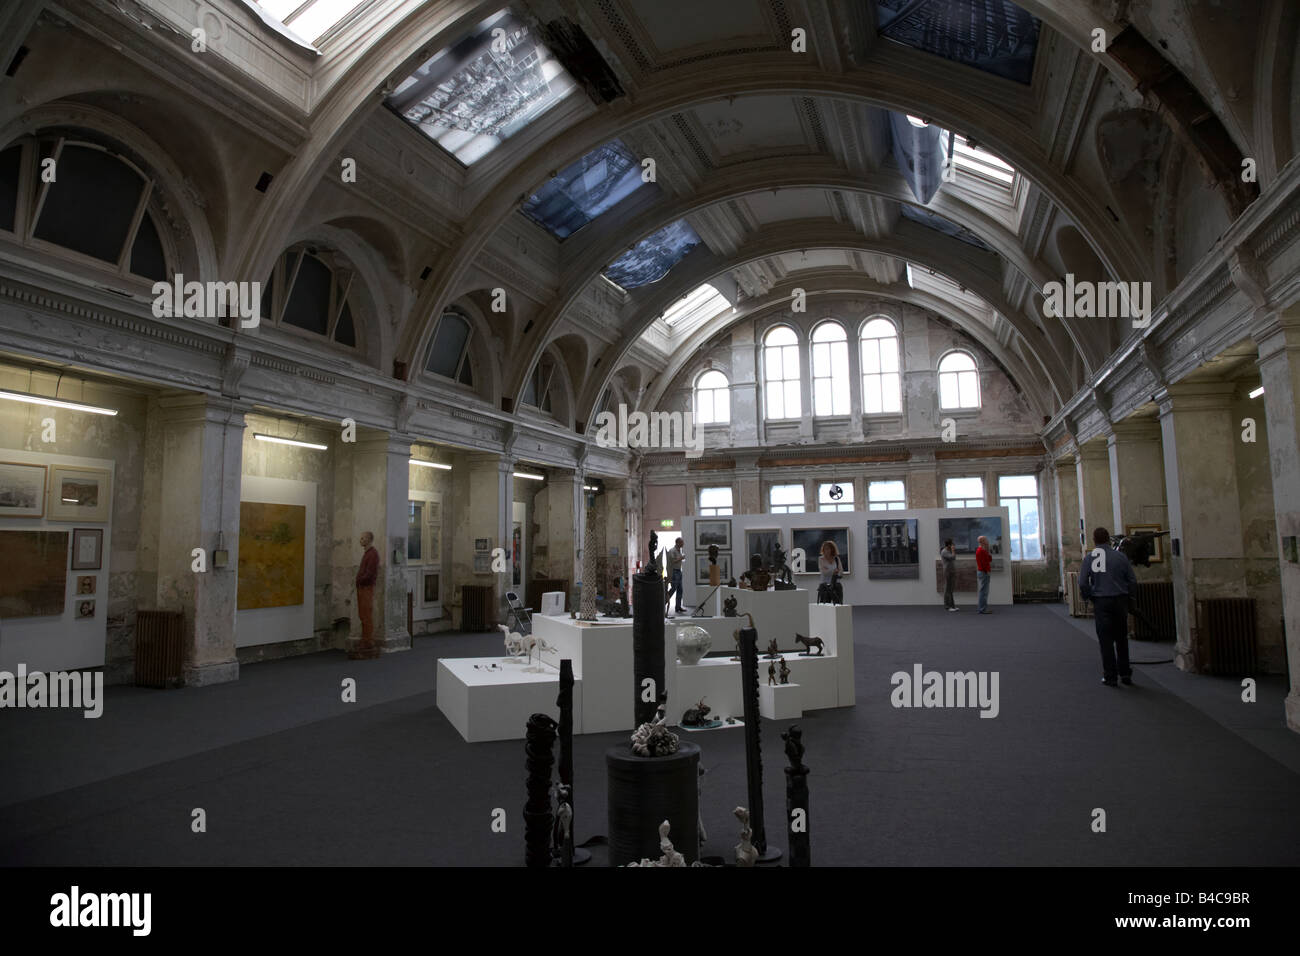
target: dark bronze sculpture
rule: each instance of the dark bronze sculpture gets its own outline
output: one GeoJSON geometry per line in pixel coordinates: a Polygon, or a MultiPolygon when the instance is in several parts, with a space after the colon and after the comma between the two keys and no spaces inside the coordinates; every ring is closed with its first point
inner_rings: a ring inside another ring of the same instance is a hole
{"type": "Polygon", "coordinates": [[[778,643],[776,638],[772,638],[769,643],[765,657],[766,659],[773,660],[780,657],[780,652],[778,648],[778,643]]]}
{"type": "Polygon", "coordinates": [[[774,590],[795,590],[795,585],[792,578],[792,573],[787,563],[786,553],[778,541],[774,548],[773,555],[773,584],[774,590]]]}
{"type": "Polygon", "coordinates": [[[839,605],[843,604],[843,588],[840,582],[840,574],[835,571],[830,584],[819,584],[817,599],[818,604],[826,604],[839,605]]]}
{"type": "Polygon", "coordinates": [[[818,652],[816,656],[823,656],[824,652],[824,641],[819,637],[808,637],[800,634],[796,634],[795,639],[796,643],[805,645],[805,650],[801,652],[801,656],[812,656],[812,648],[816,647],[818,652]]]}
{"type": "Polygon", "coordinates": [[[768,682],[769,686],[776,684],[776,671],[775,662],[769,664],[768,673],[768,682]]]}
{"type": "Polygon", "coordinates": [[[780,662],[780,669],[779,674],[780,680],[780,684],[785,685],[789,683],[790,670],[783,657],[780,662]]]}
{"type": "Polygon", "coordinates": [[[747,583],[750,590],[761,591],[767,590],[771,577],[770,572],[763,567],[761,555],[756,553],[751,556],[750,568],[739,577],[743,586],[747,583]]]}
{"type": "Polygon", "coordinates": [[[737,597],[733,595],[725,598],[723,604],[723,616],[728,617],[737,617],[737,597]]]}
{"type": "Polygon", "coordinates": [[[681,726],[691,726],[689,727],[701,726],[707,723],[707,716],[712,709],[704,703],[705,699],[703,697],[696,706],[685,710],[680,721],[681,726]]]}
{"type": "Polygon", "coordinates": [[[523,812],[525,824],[525,864],[529,867],[549,867],[551,863],[551,845],[553,820],[551,798],[551,773],[554,760],[553,746],[556,738],[557,724],[548,714],[535,713],[528,719],[525,740],[526,800],[523,812]]]}
{"type": "Polygon", "coordinates": [[[633,576],[633,672],[634,714],[637,726],[650,723],[654,718],[659,702],[666,691],[665,670],[664,582],[660,569],[656,562],[657,534],[652,531],[650,537],[650,560],[646,568],[633,576]],[[648,700],[643,692],[646,680],[650,680],[652,689],[648,700]]]}
{"type": "Polygon", "coordinates": [[[785,753],[791,766],[785,768],[787,796],[787,829],[789,840],[791,867],[810,867],[809,817],[807,776],[810,771],[802,762],[804,747],[801,740],[802,732],[798,725],[793,725],[781,736],[785,742],[785,753]]]}
{"type": "Polygon", "coordinates": [[[742,691],[746,753],[747,785],[752,843],[758,854],[759,859],[766,862],[779,859],[781,851],[767,848],[764,824],[757,655],[757,630],[753,625],[752,616],[746,613],[749,625],[740,629],[738,636],[741,657],[742,691]]]}

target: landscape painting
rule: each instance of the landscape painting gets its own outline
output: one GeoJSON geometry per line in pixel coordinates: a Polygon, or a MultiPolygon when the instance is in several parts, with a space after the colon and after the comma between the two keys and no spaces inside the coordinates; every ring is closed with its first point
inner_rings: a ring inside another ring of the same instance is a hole
{"type": "Polygon", "coordinates": [[[777,528],[765,529],[750,529],[745,530],[745,537],[746,545],[742,563],[742,570],[748,570],[752,554],[759,554],[762,558],[762,566],[768,568],[775,568],[775,554],[777,547],[781,545],[781,529],[777,528]]]}
{"type": "Polygon", "coordinates": [[[978,546],[978,536],[983,535],[988,537],[992,555],[1003,555],[1003,528],[1001,516],[979,516],[977,517],[940,517],[939,522],[939,543],[951,538],[957,555],[974,555],[978,546]]]}
{"type": "Polygon", "coordinates": [[[849,528],[839,528],[794,528],[791,532],[791,554],[795,548],[803,548],[806,553],[805,562],[805,573],[814,574],[818,573],[818,561],[822,544],[828,540],[833,541],[837,548],[844,576],[850,575],[851,563],[849,551],[849,528]]]}
{"type": "Polygon", "coordinates": [[[0,618],[18,618],[60,616],[64,613],[68,562],[68,533],[64,531],[32,531],[0,530],[0,554],[5,557],[6,570],[0,577],[0,618]]]}
{"type": "Polygon", "coordinates": [[[914,518],[868,521],[868,577],[872,580],[888,580],[919,579],[918,520],[914,518]]]}
{"type": "Polygon", "coordinates": [[[49,516],[50,520],[84,521],[97,522],[109,520],[111,496],[111,472],[101,469],[75,468],[60,466],[51,466],[51,490],[49,516]]]}
{"type": "Polygon", "coordinates": [[[44,512],[46,470],[45,465],[7,462],[0,462],[0,517],[41,517],[44,512]]]}
{"type": "Polygon", "coordinates": [[[306,506],[241,501],[237,593],[237,606],[239,610],[302,605],[304,601],[306,506]]]}

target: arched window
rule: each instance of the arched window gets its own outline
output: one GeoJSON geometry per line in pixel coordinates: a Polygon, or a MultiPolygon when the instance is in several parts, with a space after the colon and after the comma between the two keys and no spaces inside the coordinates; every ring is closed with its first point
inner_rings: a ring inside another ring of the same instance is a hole
{"type": "Polygon", "coordinates": [[[798,338],[789,326],[777,326],[769,331],[764,338],[764,398],[765,416],[768,420],[799,418],[801,414],[800,385],[800,368],[798,338]]]}
{"type": "Polygon", "coordinates": [[[0,231],[16,233],[20,239],[35,246],[57,247],[103,263],[121,275],[157,281],[168,279],[167,255],[153,210],[155,189],[152,178],[129,159],[104,145],[60,136],[23,140],[0,152],[0,231]]]}
{"type": "Polygon", "coordinates": [[[728,423],[730,419],[730,392],[728,379],[722,372],[715,369],[707,371],[699,377],[696,383],[694,406],[696,424],[721,424],[728,423]]]}
{"type": "Polygon", "coordinates": [[[943,357],[938,366],[940,409],[980,408],[980,396],[977,364],[967,352],[955,351],[943,357]]]}
{"type": "Polygon", "coordinates": [[[442,315],[435,330],[426,365],[426,371],[448,378],[470,387],[474,385],[469,349],[473,328],[465,317],[454,311],[448,311],[442,315]]]}
{"type": "Polygon", "coordinates": [[[863,325],[860,339],[861,361],[863,381],[863,413],[868,414],[881,414],[898,413],[901,409],[900,366],[897,329],[892,322],[882,318],[874,318],[863,325]]]}
{"type": "Polygon", "coordinates": [[[324,337],[340,345],[355,349],[357,343],[355,323],[349,295],[355,274],[330,252],[307,246],[290,247],[278,260],[263,290],[262,314],[274,325],[281,328],[292,327],[324,337]]]}
{"type": "Polygon", "coordinates": [[[555,369],[555,361],[548,355],[544,355],[538,362],[529,376],[521,400],[522,404],[529,405],[547,413],[552,413],[554,405],[553,398],[555,369]]]}
{"type": "Polygon", "coordinates": [[[849,415],[850,410],[849,379],[847,337],[842,326],[835,322],[823,322],[816,327],[812,335],[812,364],[814,415],[819,416],[849,415]]]}

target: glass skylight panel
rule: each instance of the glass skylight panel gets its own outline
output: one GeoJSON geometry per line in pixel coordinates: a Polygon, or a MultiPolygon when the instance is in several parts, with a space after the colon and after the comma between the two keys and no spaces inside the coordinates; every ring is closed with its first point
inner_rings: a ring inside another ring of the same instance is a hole
{"type": "Polygon", "coordinates": [[[618,258],[604,272],[605,277],[625,290],[629,290],[658,281],[664,276],[702,240],[694,230],[684,219],[672,223],[638,243],[635,247],[618,258]]]}
{"type": "Polygon", "coordinates": [[[526,25],[504,10],[480,24],[461,41],[439,52],[399,85],[386,101],[388,105],[466,165],[472,165],[572,93],[577,85],[548,49],[534,39],[526,25]]]}
{"type": "Polygon", "coordinates": [[[1041,21],[1009,0],[876,0],[877,33],[899,43],[1027,85],[1031,82],[1041,21]]]}
{"type": "Polygon", "coordinates": [[[522,207],[522,212],[562,241],[643,186],[650,186],[642,180],[640,162],[620,140],[616,139],[593,150],[563,170],[539,189],[522,207]]]}
{"type": "Polygon", "coordinates": [[[730,308],[730,303],[711,285],[705,282],[680,300],[664,313],[663,320],[671,328],[687,317],[701,317],[707,320],[730,308]]]}
{"type": "Polygon", "coordinates": [[[257,4],[268,14],[278,20],[296,36],[311,44],[315,43],[348,15],[363,4],[357,0],[256,0],[257,4]]]}

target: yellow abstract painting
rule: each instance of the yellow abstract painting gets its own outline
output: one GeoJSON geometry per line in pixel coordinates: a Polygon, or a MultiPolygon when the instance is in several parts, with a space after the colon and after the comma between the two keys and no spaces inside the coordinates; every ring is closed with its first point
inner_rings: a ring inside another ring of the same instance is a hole
{"type": "Polygon", "coordinates": [[[304,600],[305,540],[306,506],[241,501],[238,565],[238,591],[237,606],[239,610],[301,605],[304,600]]]}

